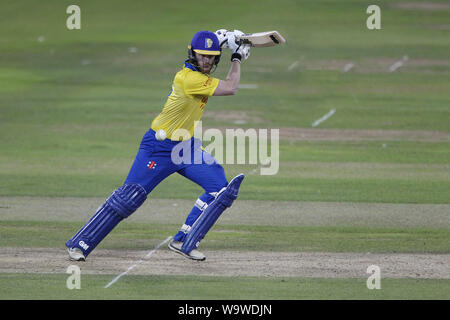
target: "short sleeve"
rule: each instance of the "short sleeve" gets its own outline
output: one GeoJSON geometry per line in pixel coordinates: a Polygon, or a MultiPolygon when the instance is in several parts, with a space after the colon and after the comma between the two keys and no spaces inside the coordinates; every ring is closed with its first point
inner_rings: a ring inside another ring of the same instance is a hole
{"type": "Polygon", "coordinates": [[[213,95],[219,83],[219,79],[207,76],[199,72],[191,72],[186,76],[184,86],[184,90],[186,94],[191,95],[211,96],[213,95]]]}

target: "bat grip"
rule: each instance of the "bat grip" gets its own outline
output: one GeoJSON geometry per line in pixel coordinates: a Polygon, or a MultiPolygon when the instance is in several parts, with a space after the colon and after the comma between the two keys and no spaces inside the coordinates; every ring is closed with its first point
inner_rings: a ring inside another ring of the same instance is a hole
{"type": "Polygon", "coordinates": [[[247,39],[239,39],[239,43],[240,45],[243,44],[247,44],[252,46],[252,42],[247,39]]]}

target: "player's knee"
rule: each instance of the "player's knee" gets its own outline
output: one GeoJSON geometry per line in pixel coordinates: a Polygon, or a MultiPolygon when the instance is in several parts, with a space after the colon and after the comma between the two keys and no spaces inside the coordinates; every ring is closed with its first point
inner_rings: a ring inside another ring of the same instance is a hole
{"type": "Polygon", "coordinates": [[[127,218],[141,206],[145,201],[147,197],[147,193],[143,187],[138,184],[132,183],[130,184],[125,184],[116,190],[107,200],[108,205],[112,207],[116,213],[123,218],[127,218]]]}
{"type": "Polygon", "coordinates": [[[215,175],[213,180],[210,182],[205,191],[209,194],[213,195],[214,196],[222,190],[228,186],[228,182],[223,171],[223,174],[219,172],[219,173],[215,175]]]}

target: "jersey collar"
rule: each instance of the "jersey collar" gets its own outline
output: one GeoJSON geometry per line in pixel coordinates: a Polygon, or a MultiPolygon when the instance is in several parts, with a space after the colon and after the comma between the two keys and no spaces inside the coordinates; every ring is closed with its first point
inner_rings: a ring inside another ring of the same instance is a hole
{"type": "Polygon", "coordinates": [[[191,69],[191,70],[200,72],[196,67],[188,62],[188,60],[186,60],[185,63],[185,67],[191,69]]]}

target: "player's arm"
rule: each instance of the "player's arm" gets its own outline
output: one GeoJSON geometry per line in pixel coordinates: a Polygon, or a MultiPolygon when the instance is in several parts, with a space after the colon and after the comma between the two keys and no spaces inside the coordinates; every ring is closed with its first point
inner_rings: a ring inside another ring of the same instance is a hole
{"type": "Polygon", "coordinates": [[[249,57],[250,51],[250,45],[241,45],[236,39],[236,34],[243,34],[240,30],[236,30],[233,32],[229,32],[224,29],[216,31],[216,33],[222,46],[226,43],[225,47],[228,47],[232,52],[231,60],[232,64],[229,72],[225,80],[220,80],[218,85],[213,95],[218,96],[233,95],[237,93],[240,80],[241,70],[240,66],[241,60],[245,60],[249,57]]]}
{"type": "Polygon", "coordinates": [[[233,60],[231,67],[227,76],[225,80],[220,80],[218,85],[213,95],[216,96],[220,96],[233,95],[237,93],[240,80],[240,61],[235,60],[234,62],[233,60]]]}

